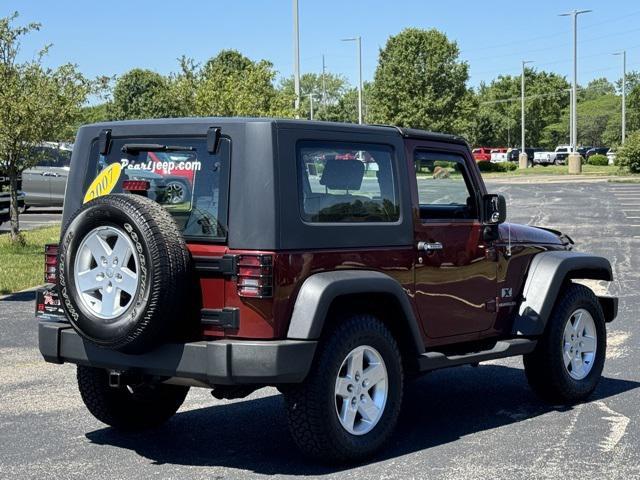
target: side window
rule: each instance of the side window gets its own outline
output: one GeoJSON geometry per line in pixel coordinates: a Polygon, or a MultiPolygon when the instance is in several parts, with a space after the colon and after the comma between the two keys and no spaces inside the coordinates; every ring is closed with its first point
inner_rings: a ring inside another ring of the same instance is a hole
{"type": "Polygon", "coordinates": [[[300,209],[303,220],[316,223],[333,223],[394,222],[399,220],[400,214],[396,175],[395,156],[391,147],[384,145],[315,141],[303,141],[297,145],[297,159],[301,193],[300,198],[300,209]]]}
{"type": "Polygon", "coordinates": [[[474,190],[470,181],[463,157],[456,154],[423,150],[415,150],[414,158],[418,189],[420,213],[421,220],[436,220],[473,219],[478,218],[478,212],[474,190]]]}

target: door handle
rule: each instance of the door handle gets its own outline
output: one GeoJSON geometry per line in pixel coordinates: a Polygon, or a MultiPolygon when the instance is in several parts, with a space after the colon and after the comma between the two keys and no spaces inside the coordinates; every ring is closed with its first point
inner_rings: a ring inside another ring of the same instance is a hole
{"type": "Polygon", "coordinates": [[[440,242],[421,242],[423,241],[419,242],[417,246],[418,250],[420,250],[429,252],[441,250],[443,249],[443,244],[440,242]]]}
{"type": "Polygon", "coordinates": [[[42,176],[56,177],[60,176],[57,173],[53,172],[44,172],[43,171],[42,176]]]}

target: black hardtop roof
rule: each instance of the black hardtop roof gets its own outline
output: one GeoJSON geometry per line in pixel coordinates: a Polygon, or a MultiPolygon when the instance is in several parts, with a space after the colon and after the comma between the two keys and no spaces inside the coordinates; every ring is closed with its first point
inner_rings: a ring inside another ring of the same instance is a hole
{"type": "Polygon", "coordinates": [[[202,127],[230,124],[266,123],[273,124],[278,128],[312,128],[370,133],[383,133],[387,134],[391,131],[395,132],[404,138],[409,138],[438,141],[468,145],[464,138],[454,135],[427,131],[418,129],[399,127],[387,125],[374,125],[366,124],[362,125],[349,123],[322,121],[313,121],[298,119],[290,119],[259,117],[185,117],[183,118],[171,118],[115,121],[90,124],[84,127],[106,129],[117,127],[152,127],[156,125],[168,126],[173,125],[183,127],[189,126],[202,127]]]}

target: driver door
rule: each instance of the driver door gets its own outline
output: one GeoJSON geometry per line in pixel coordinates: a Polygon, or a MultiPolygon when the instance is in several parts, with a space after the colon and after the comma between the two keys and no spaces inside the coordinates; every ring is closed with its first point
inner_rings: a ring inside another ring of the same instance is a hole
{"type": "Polygon", "coordinates": [[[440,338],[473,334],[492,328],[496,318],[495,308],[497,283],[497,263],[487,254],[488,246],[483,237],[483,228],[479,214],[480,190],[474,183],[467,166],[465,154],[417,147],[413,151],[414,168],[416,179],[419,218],[415,223],[415,240],[417,247],[417,256],[415,266],[415,302],[427,336],[431,338],[440,338]]]}

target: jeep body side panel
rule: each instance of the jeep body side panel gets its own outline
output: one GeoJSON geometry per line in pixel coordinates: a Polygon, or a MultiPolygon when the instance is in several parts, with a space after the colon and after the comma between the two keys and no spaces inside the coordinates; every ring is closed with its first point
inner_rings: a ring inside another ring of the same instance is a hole
{"type": "MultiPolygon", "coordinates": [[[[564,282],[573,279],[589,279],[609,281],[613,280],[612,270],[609,261],[605,258],[572,251],[550,251],[537,254],[532,259],[522,294],[522,301],[514,321],[512,333],[520,335],[539,335],[543,333],[546,324],[564,282]]],[[[615,313],[615,309],[611,308],[610,315],[615,313]]]]}
{"type": "Polygon", "coordinates": [[[424,352],[424,344],[417,321],[405,290],[396,280],[381,272],[361,270],[346,270],[320,273],[313,275],[306,279],[300,290],[296,300],[286,338],[313,340],[320,338],[331,303],[339,296],[363,293],[370,294],[390,294],[397,300],[402,309],[405,320],[398,316],[397,321],[407,322],[405,326],[409,331],[417,353],[424,352]]]}

